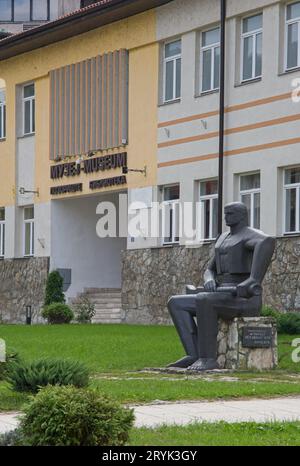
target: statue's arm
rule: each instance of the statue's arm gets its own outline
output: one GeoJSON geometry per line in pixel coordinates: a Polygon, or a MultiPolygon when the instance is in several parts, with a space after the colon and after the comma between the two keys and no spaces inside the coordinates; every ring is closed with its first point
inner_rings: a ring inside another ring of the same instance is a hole
{"type": "Polygon", "coordinates": [[[209,261],[208,266],[204,274],[204,286],[205,290],[209,292],[213,292],[216,291],[216,272],[217,274],[215,256],[209,261]]]}
{"type": "Polygon", "coordinates": [[[256,287],[261,285],[270,263],[274,252],[275,246],[275,239],[271,237],[263,235],[249,239],[246,243],[245,246],[249,249],[253,250],[253,255],[251,271],[250,277],[245,281],[238,285],[238,295],[244,297],[248,297],[253,294],[252,290],[256,287]]]}

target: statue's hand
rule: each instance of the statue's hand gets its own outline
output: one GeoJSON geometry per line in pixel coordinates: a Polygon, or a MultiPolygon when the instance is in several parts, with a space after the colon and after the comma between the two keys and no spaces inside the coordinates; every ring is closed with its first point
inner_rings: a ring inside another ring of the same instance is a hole
{"type": "Polygon", "coordinates": [[[261,286],[257,281],[250,277],[248,279],[238,285],[237,286],[237,295],[240,297],[248,298],[257,295],[261,294],[261,286]]]}
{"type": "Polygon", "coordinates": [[[214,279],[210,279],[205,282],[204,287],[205,291],[210,292],[216,292],[216,283],[214,279]]]}

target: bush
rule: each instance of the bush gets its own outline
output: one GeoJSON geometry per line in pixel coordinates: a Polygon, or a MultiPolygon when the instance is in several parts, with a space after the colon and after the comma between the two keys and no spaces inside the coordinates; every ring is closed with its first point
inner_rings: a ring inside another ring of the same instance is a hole
{"type": "Polygon", "coordinates": [[[284,334],[295,335],[300,335],[300,313],[288,313],[284,314],[281,314],[278,319],[278,333],[284,334]]]}
{"type": "Polygon", "coordinates": [[[6,361],[4,362],[0,362],[0,380],[1,380],[5,379],[9,371],[9,369],[12,363],[21,361],[17,352],[12,350],[7,350],[6,355],[6,361]]]}
{"type": "Polygon", "coordinates": [[[59,273],[58,271],[53,271],[51,272],[50,272],[47,278],[45,297],[44,305],[47,306],[53,303],[65,303],[65,296],[63,290],[63,279],[59,273]]]}
{"type": "Polygon", "coordinates": [[[277,311],[272,308],[267,306],[263,306],[262,310],[261,315],[267,317],[273,317],[278,323],[278,318],[279,318],[281,314],[277,311]]]}
{"type": "Polygon", "coordinates": [[[82,324],[87,323],[91,323],[92,318],[94,317],[96,312],[95,310],[95,306],[90,300],[87,294],[83,294],[79,299],[78,302],[74,305],[73,306],[75,311],[77,323],[78,322],[82,324]]]}
{"type": "Polygon", "coordinates": [[[89,379],[89,371],[83,363],[75,361],[59,359],[43,359],[31,362],[19,362],[11,365],[7,378],[12,385],[13,389],[20,392],[28,392],[37,393],[40,387],[51,385],[73,385],[76,387],[84,387],[88,385],[89,379]]]}
{"type": "Polygon", "coordinates": [[[70,323],[71,320],[74,319],[74,314],[72,310],[68,305],[60,303],[53,303],[49,305],[45,307],[44,307],[41,314],[43,318],[47,319],[49,324],[63,324],[70,323]]]}
{"type": "Polygon", "coordinates": [[[77,389],[73,387],[47,387],[42,389],[25,409],[25,415],[21,421],[21,429],[25,444],[31,446],[122,446],[127,442],[130,430],[133,425],[134,418],[133,411],[124,408],[116,402],[91,390],[77,389]]]}

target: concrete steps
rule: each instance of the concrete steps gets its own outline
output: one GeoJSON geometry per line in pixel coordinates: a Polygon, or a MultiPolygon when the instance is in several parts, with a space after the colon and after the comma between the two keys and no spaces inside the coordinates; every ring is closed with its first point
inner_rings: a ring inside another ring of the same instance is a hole
{"type": "Polygon", "coordinates": [[[107,288],[103,289],[97,288],[85,288],[83,293],[78,294],[76,298],[71,299],[71,303],[75,305],[79,301],[81,296],[84,295],[88,297],[89,301],[95,305],[95,309],[96,313],[93,319],[92,318],[92,323],[102,324],[115,324],[122,323],[123,319],[123,315],[121,301],[121,290],[114,288],[111,289],[107,288]]]}

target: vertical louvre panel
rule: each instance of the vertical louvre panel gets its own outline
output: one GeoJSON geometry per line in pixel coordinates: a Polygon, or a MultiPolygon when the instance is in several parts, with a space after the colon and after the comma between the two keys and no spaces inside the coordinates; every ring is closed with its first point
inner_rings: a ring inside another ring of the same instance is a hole
{"type": "Polygon", "coordinates": [[[121,146],[128,137],[128,54],[126,50],[112,52],[55,70],[50,72],[50,157],[55,160],[70,155],[84,154],[92,150],[110,149],[121,146]]]}

